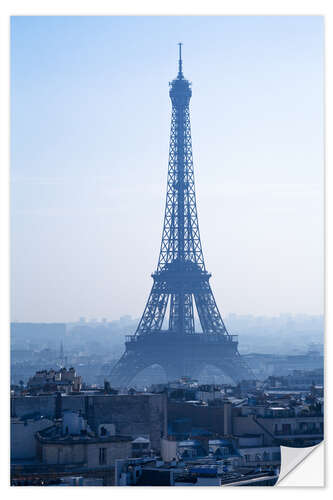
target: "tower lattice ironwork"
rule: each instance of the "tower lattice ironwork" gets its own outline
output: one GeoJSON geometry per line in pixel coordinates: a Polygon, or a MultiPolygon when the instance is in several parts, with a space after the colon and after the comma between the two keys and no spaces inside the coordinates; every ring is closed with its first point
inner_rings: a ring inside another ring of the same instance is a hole
{"type": "Polygon", "coordinates": [[[200,237],[196,203],[193,162],[189,104],[192,93],[190,82],[184,78],[182,66],[181,42],[179,48],[178,76],[169,84],[172,109],[167,188],[164,223],[159,258],[156,272],[152,274],[153,284],[149,297],[135,334],[127,337],[125,353],[115,366],[111,373],[111,383],[118,385],[126,385],[143,369],[154,364],[158,364],[163,367],[169,380],[185,375],[197,376],[204,366],[208,364],[216,366],[233,379],[238,380],[251,377],[250,371],[238,353],[237,344],[237,336],[229,334],[222,319],[209,283],[211,275],[206,270],[200,237]],[[195,333],[195,306],[203,332],[195,333]]]}

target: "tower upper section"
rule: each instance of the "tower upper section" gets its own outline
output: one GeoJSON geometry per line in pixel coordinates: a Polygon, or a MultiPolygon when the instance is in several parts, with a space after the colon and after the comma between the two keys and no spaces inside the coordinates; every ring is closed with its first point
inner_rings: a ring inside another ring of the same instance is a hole
{"type": "Polygon", "coordinates": [[[179,43],[179,68],[177,77],[170,83],[170,96],[172,104],[169,157],[166,200],[164,221],[160,251],[157,269],[153,274],[154,284],[136,332],[136,336],[153,332],[161,332],[168,305],[170,303],[168,332],[181,335],[193,334],[195,330],[193,296],[203,333],[228,336],[227,332],[210,287],[209,280],[211,276],[206,270],[201,243],[196,203],[189,103],[192,94],[189,81],[184,78],[182,68],[181,45],[179,43]]]}
{"type": "Polygon", "coordinates": [[[169,83],[170,87],[169,93],[173,106],[185,106],[189,104],[190,99],[192,95],[191,84],[188,80],[185,79],[182,70],[182,58],[181,49],[182,43],[179,43],[179,50],[178,73],[176,79],[169,83]]]}

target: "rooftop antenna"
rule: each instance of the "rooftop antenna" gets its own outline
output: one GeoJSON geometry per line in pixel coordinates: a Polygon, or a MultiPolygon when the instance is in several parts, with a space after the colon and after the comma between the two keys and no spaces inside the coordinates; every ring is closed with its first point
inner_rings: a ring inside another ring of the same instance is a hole
{"type": "Polygon", "coordinates": [[[178,43],[179,47],[179,67],[178,78],[182,79],[183,78],[182,67],[182,55],[181,48],[183,44],[180,42],[178,43]]]}

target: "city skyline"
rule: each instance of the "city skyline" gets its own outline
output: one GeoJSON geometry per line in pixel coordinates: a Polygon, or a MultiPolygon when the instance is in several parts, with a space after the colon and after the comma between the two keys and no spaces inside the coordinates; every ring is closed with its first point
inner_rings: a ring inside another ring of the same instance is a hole
{"type": "Polygon", "coordinates": [[[12,18],[12,165],[11,172],[12,224],[12,318],[21,321],[69,321],[80,316],[139,316],[151,285],[150,274],[156,266],[164,207],[170,113],[167,84],[176,74],[177,41],[184,42],[184,75],[193,82],[193,96],[191,105],[194,158],[200,229],[208,268],[213,274],[213,290],[223,316],[231,313],[273,316],[282,313],[323,313],[323,60],[323,22],[321,17],[227,17],[217,18],[110,18],[12,18]],[[145,29],[153,36],[164,27],[166,33],[152,46],[145,29]],[[200,43],[191,33],[194,27],[205,37],[200,43]]]}

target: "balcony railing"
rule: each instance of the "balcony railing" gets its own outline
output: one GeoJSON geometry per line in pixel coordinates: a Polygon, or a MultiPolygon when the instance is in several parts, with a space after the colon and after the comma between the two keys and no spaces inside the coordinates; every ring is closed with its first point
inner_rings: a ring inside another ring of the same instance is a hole
{"type": "Polygon", "coordinates": [[[185,341],[189,341],[199,343],[219,343],[223,342],[228,343],[238,342],[238,335],[214,334],[193,333],[193,334],[180,335],[176,332],[162,331],[152,332],[148,334],[132,335],[126,335],[126,342],[137,342],[141,341],[145,338],[152,338],[160,339],[165,336],[169,336],[173,335],[180,338],[184,339],[185,341]]]}

